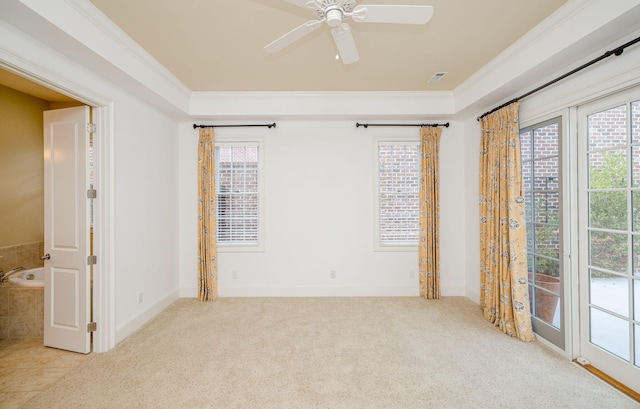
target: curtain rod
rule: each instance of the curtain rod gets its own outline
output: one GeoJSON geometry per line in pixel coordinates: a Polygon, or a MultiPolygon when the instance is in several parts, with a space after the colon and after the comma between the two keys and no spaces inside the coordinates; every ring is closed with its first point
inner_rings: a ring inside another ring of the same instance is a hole
{"type": "Polygon", "coordinates": [[[448,127],[450,126],[449,122],[442,124],[432,123],[434,124],[372,124],[364,123],[366,124],[356,123],[356,127],[358,127],[363,126],[364,128],[380,126],[381,127],[385,126],[394,127],[412,126],[413,127],[448,127]]]}
{"type": "Polygon", "coordinates": [[[219,127],[267,127],[269,128],[276,127],[276,122],[269,124],[245,124],[223,125],[203,125],[193,124],[194,129],[198,128],[219,127]]]}
{"type": "Polygon", "coordinates": [[[590,66],[600,61],[613,55],[619,56],[623,53],[624,49],[636,43],[640,42],[640,36],[610,51],[605,52],[604,54],[552,80],[534,89],[499,106],[483,114],[477,118],[478,121],[490,114],[511,104],[519,101],[541,90],[590,66]]]}

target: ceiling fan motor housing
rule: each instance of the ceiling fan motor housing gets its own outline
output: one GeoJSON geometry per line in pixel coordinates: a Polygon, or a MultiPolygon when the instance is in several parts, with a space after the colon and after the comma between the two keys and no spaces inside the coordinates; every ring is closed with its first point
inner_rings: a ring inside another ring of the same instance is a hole
{"type": "Polygon", "coordinates": [[[325,14],[327,24],[332,27],[336,27],[340,25],[341,24],[343,19],[343,15],[342,11],[338,8],[332,8],[334,9],[327,10],[325,14]]]}

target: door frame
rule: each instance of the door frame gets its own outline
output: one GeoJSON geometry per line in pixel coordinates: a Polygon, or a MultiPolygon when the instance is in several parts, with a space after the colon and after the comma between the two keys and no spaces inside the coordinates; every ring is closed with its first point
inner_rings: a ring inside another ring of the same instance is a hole
{"type": "Polygon", "coordinates": [[[58,75],[15,56],[0,53],[0,67],[15,74],[93,107],[93,122],[96,126],[96,133],[94,139],[94,179],[98,197],[94,201],[94,253],[97,257],[97,262],[94,266],[93,295],[93,321],[97,323],[97,329],[93,334],[92,352],[106,352],[115,347],[115,302],[114,298],[115,280],[114,268],[115,264],[114,249],[114,193],[115,168],[113,164],[114,140],[114,102],[104,96],[68,80],[63,79],[58,75]]]}

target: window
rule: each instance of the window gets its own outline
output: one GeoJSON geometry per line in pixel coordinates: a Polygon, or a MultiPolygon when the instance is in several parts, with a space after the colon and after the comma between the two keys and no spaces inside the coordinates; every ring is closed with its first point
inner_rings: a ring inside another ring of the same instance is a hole
{"type": "Polygon", "coordinates": [[[419,143],[414,141],[377,141],[377,167],[376,246],[378,250],[415,250],[418,243],[419,227],[419,179],[420,175],[419,160],[419,143]]]}
{"type": "Polygon", "coordinates": [[[244,142],[225,143],[216,143],[215,153],[216,159],[217,226],[217,243],[223,251],[225,247],[236,247],[255,248],[261,245],[260,225],[261,221],[260,212],[261,187],[260,176],[260,145],[256,142],[248,143],[244,142]]]}

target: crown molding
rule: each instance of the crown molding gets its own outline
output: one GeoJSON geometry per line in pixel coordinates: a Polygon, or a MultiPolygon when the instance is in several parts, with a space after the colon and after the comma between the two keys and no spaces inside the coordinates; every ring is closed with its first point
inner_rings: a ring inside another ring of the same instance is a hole
{"type": "Polygon", "coordinates": [[[583,57],[605,45],[603,41],[598,42],[597,34],[606,31],[621,32],[620,37],[624,36],[628,28],[614,22],[633,10],[635,13],[640,7],[639,0],[621,0],[614,2],[603,0],[570,0],[550,16],[535,27],[465,81],[454,90],[457,113],[471,106],[478,105],[496,104],[514,97],[523,90],[560,69],[565,69],[576,62],[576,56],[583,57]]]}
{"type": "MultiPolygon", "coordinates": [[[[60,75],[54,70],[35,63],[23,57],[23,54],[28,50],[35,54],[42,55],[43,50],[39,49],[29,50],[33,46],[20,35],[20,31],[11,26],[0,21],[0,56],[0,68],[21,76],[31,81],[82,102],[91,105],[106,105],[110,102],[100,94],[66,78],[60,75]]],[[[46,55],[45,58],[52,63],[55,59],[55,55],[46,55]]]]}
{"type": "Polygon", "coordinates": [[[83,46],[103,59],[105,63],[116,68],[120,74],[124,74],[132,84],[132,88],[144,87],[153,94],[174,106],[181,112],[187,112],[189,103],[190,90],[169,71],[110,20],[95,6],[89,0],[18,0],[24,5],[57,28],[61,30],[83,46]]]}

